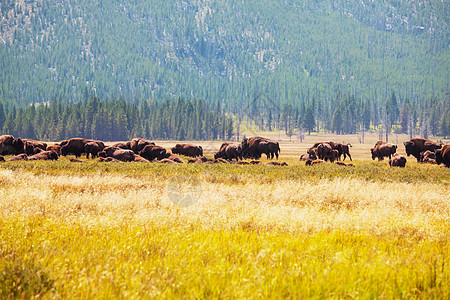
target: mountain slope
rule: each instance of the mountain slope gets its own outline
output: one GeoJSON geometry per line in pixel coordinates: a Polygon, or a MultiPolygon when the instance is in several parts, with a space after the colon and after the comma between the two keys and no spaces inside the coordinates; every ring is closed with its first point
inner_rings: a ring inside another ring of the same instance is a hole
{"type": "Polygon", "coordinates": [[[0,70],[0,98],[8,102],[23,105],[33,102],[40,102],[60,96],[66,99],[80,99],[86,88],[102,98],[121,95],[128,99],[178,97],[203,98],[209,101],[222,100],[228,104],[265,94],[279,103],[298,103],[308,101],[313,96],[332,97],[338,90],[380,101],[386,99],[392,89],[402,98],[419,99],[430,94],[443,95],[448,88],[450,63],[448,4],[443,1],[313,1],[241,1],[209,0],[197,1],[165,0],[149,1],[84,1],[8,0],[1,3],[0,70]]]}

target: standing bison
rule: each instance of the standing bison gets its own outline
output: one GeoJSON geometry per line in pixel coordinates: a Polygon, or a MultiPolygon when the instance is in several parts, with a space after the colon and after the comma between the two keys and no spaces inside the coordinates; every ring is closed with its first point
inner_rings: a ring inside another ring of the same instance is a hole
{"type": "Polygon", "coordinates": [[[433,152],[434,152],[442,147],[442,144],[425,139],[421,138],[412,138],[411,140],[404,142],[404,144],[407,156],[413,155],[417,160],[418,163],[420,160],[420,153],[429,150],[433,152]]]}
{"type": "Polygon", "coordinates": [[[89,156],[90,154],[92,158],[96,158],[98,155],[98,153],[102,151],[105,147],[104,143],[99,141],[91,141],[93,142],[89,142],[84,145],[84,152],[86,153],[86,157],[88,160],[89,156]]]}
{"type": "Polygon", "coordinates": [[[450,168],[450,144],[446,144],[440,149],[436,150],[435,155],[436,153],[436,163],[439,165],[443,163],[446,167],[450,168]]]}
{"type": "Polygon", "coordinates": [[[374,148],[371,148],[372,159],[375,160],[375,158],[378,158],[378,161],[383,160],[385,156],[390,158],[389,159],[396,153],[397,145],[389,144],[382,141],[378,141],[375,145],[374,148]]]}
{"type": "Polygon", "coordinates": [[[256,136],[258,137],[244,138],[241,144],[242,146],[242,151],[243,157],[250,158],[259,159],[262,154],[266,154],[267,158],[273,159],[275,155],[278,160],[280,150],[279,143],[273,140],[256,136]]]}
{"type": "Polygon", "coordinates": [[[171,150],[173,154],[186,155],[184,156],[194,157],[203,156],[203,150],[201,146],[197,146],[188,144],[176,144],[175,147],[172,147],[171,150]]]}

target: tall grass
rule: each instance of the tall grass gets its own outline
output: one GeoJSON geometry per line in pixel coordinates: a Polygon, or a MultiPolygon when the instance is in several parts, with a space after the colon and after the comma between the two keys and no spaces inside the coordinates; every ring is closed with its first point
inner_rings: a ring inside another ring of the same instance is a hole
{"type": "Polygon", "coordinates": [[[96,163],[72,164],[63,159],[57,162],[30,162],[2,164],[0,168],[0,298],[162,298],[418,298],[447,298],[450,294],[449,242],[450,234],[450,171],[436,166],[410,164],[404,169],[392,169],[378,162],[358,161],[353,169],[332,165],[307,167],[291,159],[289,167],[221,165],[105,164],[96,163]],[[197,185],[197,203],[185,208],[172,204],[168,188],[174,182],[178,184],[180,196],[190,192],[189,182],[197,185]]]}

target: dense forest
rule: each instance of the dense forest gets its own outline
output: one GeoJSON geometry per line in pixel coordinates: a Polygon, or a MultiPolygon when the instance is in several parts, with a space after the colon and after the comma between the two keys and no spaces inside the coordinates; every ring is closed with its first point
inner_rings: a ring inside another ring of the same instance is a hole
{"type": "MultiPolygon", "coordinates": [[[[0,5],[0,100],[11,121],[2,126],[4,133],[19,113],[42,109],[52,110],[54,105],[67,109],[81,109],[86,101],[86,90],[97,99],[123,99],[106,101],[101,107],[110,107],[119,103],[139,109],[143,103],[153,103],[156,107],[178,101],[166,99],[202,99],[201,104],[211,108],[220,107],[220,117],[233,116],[235,133],[239,133],[242,120],[265,130],[282,129],[289,133],[326,130],[341,133],[352,133],[368,129],[379,130],[383,128],[423,135],[434,134],[448,135],[450,51],[449,7],[447,1],[431,0],[404,1],[394,0],[319,0],[315,1],[287,0],[210,0],[94,1],[4,0],[0,5]]],[[[127,126],[127,136],[138,134],[127,126]]],[[[146,129],[141,131],[145,136],[154,137],[146,129]]],[[[36,128],[35,137],[43,137],[36,128]]]]}
{"type": "Polygon", "coordinates": [[[180,98],[173,101],[163,101],[159,103],[145,101],[141,101],[139,105],[128,103],[124,99],[102,101],[94,96],[72,104],[65,104],[60,100],[55,100],[49,103],[29,106],[25,108],[6,110],[0,103],[0,128],[3,128],[3,132],[19,137],[48,141],[58,141],[75,137],[82,137],[110,141],[123,141],[138,137],[154,139],[199,140],[231,139],[233,132],[233,120],[222,113],[219,106],[210,108],[208,104],[201,100],[185,100],[180,98]]]}

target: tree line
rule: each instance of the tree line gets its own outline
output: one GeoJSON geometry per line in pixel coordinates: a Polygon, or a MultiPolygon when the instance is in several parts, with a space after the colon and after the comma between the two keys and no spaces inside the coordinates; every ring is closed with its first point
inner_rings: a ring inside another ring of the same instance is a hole
{"type": "Polygon", "coordinates": [[[428,99],[412,100],[399,98],[393,90],[390,94],[381,104],[374,99],[358,98],[350,94],[337,93],[332,98],[314,97],[308,102],[301,102],[297,105],[286,103],[281,105],[266,95],[259,96],[244,103],[235,103],[232,110],[236,116],[236,127],[238,133],[242,122],[245,121],[245,126],[254,125],[259,130],[266,130],[271,131],[275,128],[285,131],[286,135],[303,134],[309,134],[313,132],[329,132],[337,134],[350,134],[379,131],[383,133],[383,139],[388,139],[388,135],[392,133],[400,133],[407,134],[411,137],[420,136],[427,138],[431,136],[437,136],[450,137],[450,98],[448,94],[440,98],[431,95],[428,99]]]}
{"type": "Polygon", "coordinates": [[[91,97],[75,103],[66,103],[61,100],[54,100],[49,103],[35,104],[19,108],[13,107],[9,109],[0,103],[0,126],[3,134],[11,134],[18,137],[49,141],[57,141],[75,137],[82,137],[107,141],[120,141],[129,140],[135,137],[141,137],[149,139],[202,140],[231,139],[233,132],[233,120],[224,113],[219,106],[212,107],[202,100],[186,100],[180,97],[176,100],[152,101],[142,101],[138,104],[129,103],[122,99],[100,101],[98,97],[91,97]]]}

